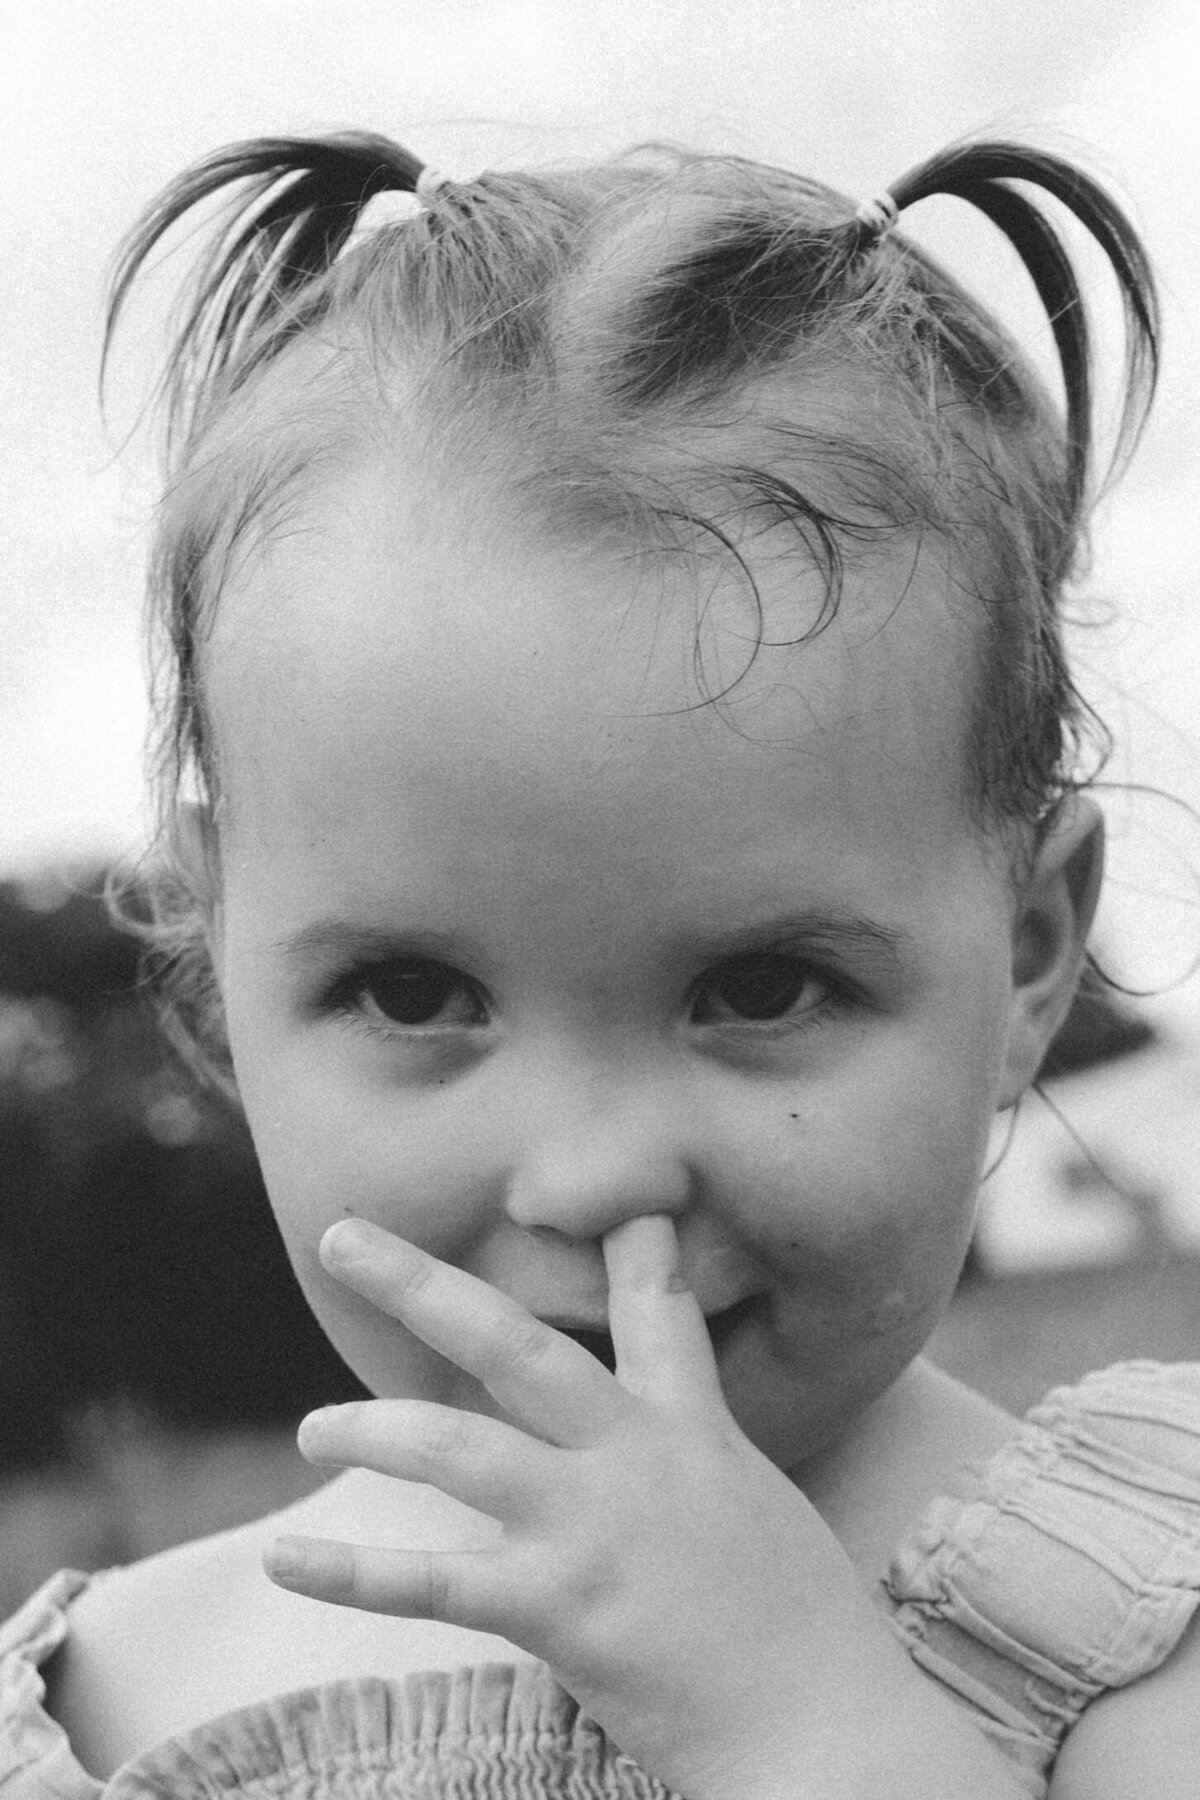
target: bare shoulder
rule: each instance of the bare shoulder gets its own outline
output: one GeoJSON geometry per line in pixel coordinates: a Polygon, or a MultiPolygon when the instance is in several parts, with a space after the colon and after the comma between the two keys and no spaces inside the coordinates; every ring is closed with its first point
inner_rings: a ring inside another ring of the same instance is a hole
{"type": "Polygon", "coordinates": [[[945,1491],[965,1466],[988,1458],[1020,1430],[1019,1421],[922,1358],[918,1359],[865,1416],[860,1428],[838,1443],[816,1468],[806,1468],[797,1479],[867,1581],[874,1585],[887,1569],[898,1544],[930,1501],[945,1491]]]}
{"type": "Polygon", "coordinates": [[[1200,1610],[1175,1649],[1158,1669],[1127,1687],[1109,1691],[1091,1704],[1066,1738],[1049,1790],[1049,1800],[1147,1800],[1195,1800],[1200,1762],[1200,1610]]]}
{"type": "Polygon", "coordinates": [[[336,1483],[285,1512],[184,1545],[98,1578],[71,1606],[70,1634],[47,1672],[47,1708],[66,1732],[78,1761],[95,1777],[105,1779],[126,1760],[200,1724],[288,1692],[368,1675],[399,1678],[418,1670],[527,1658],[503,1640],[429,1621],[411,1621],[329,1606],[277,1588],[262,1571],[262,1552],[281,1530],[451,1549],[469,1540],[457,1519],[432,1512],[422,1493],[392,1505],[380,1521],[373,1493],[336,1483]]]}
{"type": "Polygon", "coordinates": [[[246,1702],[244,1631],[253,1614],[251,1592],[269,1585],[257,1567],[259,1528],[250,1526],[193,1542],[99,1577],[72,1603],[69,1635],[47,1672],[47,1709],[65,1729],[81,1764],[102,1779],[130,1756],[206,1718],[246,1702]]]}

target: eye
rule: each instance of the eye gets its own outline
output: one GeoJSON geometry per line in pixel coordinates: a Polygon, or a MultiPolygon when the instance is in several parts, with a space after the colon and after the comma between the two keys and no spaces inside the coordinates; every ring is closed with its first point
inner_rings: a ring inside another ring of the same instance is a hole
{"type": "Polygon", "coordinates": [[[799,1008],[803,1013],[817,1012],[830,997],[832,984],[796,957],[775,953],[760,953],[737,958],[721,965],[705,977],[698,990],[692,1016],[696,1024],[777,1022],[799,1008]]]}
{"type": "Polygon", "coordinates": [[[420,959],[406,959],[387,962],[357,973],[345,984],[344,991],[367,1019],[386,1026],[412,1030],[435,1028],[452,1029],[483,1023],[487,1012],[477,988],[464,975],[447,965],[420,959]]]}

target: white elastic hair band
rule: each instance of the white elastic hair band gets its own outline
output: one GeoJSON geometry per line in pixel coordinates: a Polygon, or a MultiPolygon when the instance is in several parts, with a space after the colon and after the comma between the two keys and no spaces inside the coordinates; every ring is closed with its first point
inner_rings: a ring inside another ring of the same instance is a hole
{"type": "Polygon", "coordinates": [[[887,191],[878,196],[864,202],[856,209],[856,218],[876,237],[881,237],[894,226],[899,216],[899,208],[893,196],[887,191]]]}
{"type": "Polygon", "coordinates": [[[425,206],[432,204],[439,190],[451,184],[453,178],[428,164],[421,171],[417,178],[414,189],[417,199],[425,206]]]}

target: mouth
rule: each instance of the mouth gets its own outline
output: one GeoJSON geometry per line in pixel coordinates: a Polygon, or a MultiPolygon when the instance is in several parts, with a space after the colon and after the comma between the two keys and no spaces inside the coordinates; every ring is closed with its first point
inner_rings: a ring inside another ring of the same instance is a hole
{"type": "MultiPolygon", "coordinates": [[[[714,1352],[719,1356],[725,1344],[752,1310],[757,1299],[757,1295],[749,1295],[730,1306],[706,1316],[705,1321],[714,1352]]],[[[555,1328],[594,1356],[609,1372],[616,1373],[616,1355],[612,1337],[606,1329],[575,1327],[555,1322],[555,1328]]]]}

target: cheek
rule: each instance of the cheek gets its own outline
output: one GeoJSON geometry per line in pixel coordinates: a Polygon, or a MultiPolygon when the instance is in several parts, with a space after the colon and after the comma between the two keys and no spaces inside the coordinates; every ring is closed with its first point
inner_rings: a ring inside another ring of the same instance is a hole
{"type": "Polygon", "coordinates": [[[288,1132],[278,1111],[262,1133],[261,1161],[269,1196],[297,1281],[314,1316],[341,1357],[369,1389],[378,1396],[414,1396],[481,1409],[480,1397],[462,1374],[393,1319],[329,1275],[318,1260],[318,1244],[328,1225],[349,1214],[369,1218],[448,1260],[467,1262],[472,1244],[485,1227],[479,1187],[448,1181],[447,1171],[428,1168],[405,1134],[394,1130],[371,1133],[365,1122],[297,1106],[288,1132]]]}
{"type": "MultiPolygon", "coordinates": [[[[971,1232],[990,1115],[986,1082],[938,1081],[930,1072],[925,1094],[867,1081],[861,1090],[794,1095],[761,1119],[759,1132],[742,1136],[739,1177],[725,1184],[738,1201],[740,1230],[784,1272],[793,1272],[810,1291],[824,1291],[832,1308],[882,1305],[887,1294],[923,1284],[923,1276],[940,1283],[948,1266],[960,1263],[971,1232]]],[[[896,1311],[903,1305],[898,1296],[887,1303],[896,1311]]]]}
{"type": "Polygon", "coordinates": [[[460,1258],[489,1218],[494,1205],[496,1148],[486,1117],[476,1108],[464,1113],[447,1099],[403,1096],[389,1089],[340,1080],[315,1058],[308,1068],[295,1063],[286,1073],[246,1094],[246,1110],[277,1221],[302,1278],[320,1274],[315,1249],[326,1226],[345,1216],[363,1216],[447,1259],[460,1258]]]}

